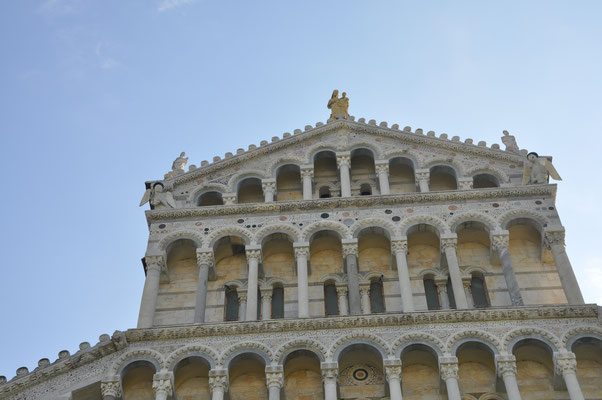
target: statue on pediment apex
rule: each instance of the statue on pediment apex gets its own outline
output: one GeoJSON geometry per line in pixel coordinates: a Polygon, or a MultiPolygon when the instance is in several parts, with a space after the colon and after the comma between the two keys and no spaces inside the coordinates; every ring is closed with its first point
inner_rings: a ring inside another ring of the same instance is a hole
{"type": "Polygon", "coordinates": [[[335,89],[332,94],[327,106],[331,110],[331,114],[328,120],[343,119],[349,119],[348,109],[349,107],[349,99],[346,95],[346,92],[343,92],[341,98],[338,97],[339,91],[335,89]]]}

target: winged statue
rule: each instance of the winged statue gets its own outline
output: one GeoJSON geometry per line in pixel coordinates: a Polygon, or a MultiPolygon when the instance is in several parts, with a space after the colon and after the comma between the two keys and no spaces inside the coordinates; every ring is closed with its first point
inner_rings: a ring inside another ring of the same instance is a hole
{"type": "Polygon", "coordinates": [[[159,182],[152,184],[152,188],[147,189],[144,194],[139,206],[142,206],[148,202],[150,202],[151,208],[154,209],[166,207],[171,208],[176,208],[176,204],[172,194],[170,191],[164,191],[164,185],[159,182]]]}
{"type": "Polygon", "coordinates": [[[548,183],[548,176],[555,180],[562,180],[551,161],[548,157],[539,157],[537,153],[531,151],[527,156],[527,160],[524,166],[523,178],[522,185],[533,184],[544,184],[548,183]]]}

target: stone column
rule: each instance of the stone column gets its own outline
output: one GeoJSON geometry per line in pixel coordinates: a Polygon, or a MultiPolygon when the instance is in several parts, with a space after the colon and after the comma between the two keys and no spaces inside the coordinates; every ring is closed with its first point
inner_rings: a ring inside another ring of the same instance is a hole
{"type": "Polygon", "coordinates": [[[153,323],[159,289],[161,271],[165,269],[165,264],[163,256],[147,256],[145,258],[147,269],[147,273],[144,286],[138,322],[138,328],[148,328],[152,327],[153,323]]]}
{"type": "Polygon", "coordinates": [[[469,278],[463,278],[462,280],[463,286],[468,308],[470,309],[474,308],[474,303],[471,290],[471,279],[469,278]]]}
{"type": "Polygon", "coordinates": [[[199,271],[199,275],[197,287],[194,322],[197,323],[203,323],[205,319],[206,303],[208,284],[208,276],[209,270],[213,264],[213,252],[209,249],[197,249],[196,253],[197,259],[197,264],[199,271]]]}
{"type": "Polygon", "coordinates": [[[402,400],[401,379],[402,369],[401,365],[401,361],[397,359],[391,360],[384,360],[384,367],[386,376],[389,386],[390,400],[402,400]]]}
{"type": "Polygon", "coordinates": [[[326,361],[321,364],[322,377],[324,386],[324,400],[338,400],[337,393],[338,366],[338,363],[334,362],[327,363],[326,361]]]}
{"type": "Polygon", "coordinates": [[[459,178],[458,181],[458,189],[463,190],[469,190],[473,189],[473,178],[471,177],[465,177],[463,178],[459,178]]]}
{"type": "Polygon", "coordinates": [[[447,390],[448,400],[461,400],[461,396],[459,388],[458,377],[458,361],[457,357],[439,357],[439,367],[440,371],[441,379],[445,381],[447,390]]]}
{"type": "Polygon", "coordinates": [[[246,246],[246,256],[248,264],[247,304],[246,311],[246,321],[252,321],[257,320],[258,282],[258,267],[261,254],[261,250],[260,246],[246,246]]]}
{"type": "Polygon", "coordinates": [[[585,400],[579,384],[576,374],[577,363],[575,354],[571,352],[567,352],[565,353],[555,353],[554,356],[556,370],[563,377],[571,400],[585,400]]]}
{"type": "Polygon", "coordinates": [[[153,375],[153,381],[152,388],[155,395],[155,400],[167,400],[173,393],[172,385],[173,373],[166,371],[161,371],[153,375]]]}
{"type": "Polygon", "coordinates": [[[237,290],[239,307],[239,321],[244,321],[246,320],[247,300],[247,291],[245,290],[237,290]]]}
{"type": "Polygon", "coordinates": [[[376,172],[378,176],[379,181],[380,193],[382,195],[390,195],[389,176],[389,164],[388,160],[379,160],[375,162],[375,166],[376,172]]]}
{"type": "Polygon", "coordinates": [[[447,280],[441,279],[437,279],[439,280],[435,280],[435,282],[437,289],[440,303],[441,307],[442,310],[446,310],[450,309],[450,305],[449,298],[447,291],[447,280]]]}
{"type": "Polygon", "coordinates": [[[446,235],[441,235],[441,247],[445,254],[455,299],[457,309],[467,309],[468,307],[460,270],[456,254],[457,238],[457,234],[450,234],[446,235]]]}
{"type": "Polygon", "coordinates": [[[101,382],[101,394],[103,400],[115,400],[119,399],[122,395],[119,376],[114,376],[101,382]]]}
{"type": "Polygon", "coordinates": [[[340,171],[341,191],[341,197],[350,197],[351,195],[350,165],[350,152],[336,153],[337,161],[337,165],[340,171]]]}
{"type": "Polygon", "coordinates": [[[262,187],[264,195],[264,200],[266,203],[274,201],[274,197],[276,192],[276,181],[273,177],[269,179],[262,179],[262,187]]]}
{"type": "Polygon", "coordinates": [[[236,193],[226,193],[222,195],[222,198],[224,202],[224,205],[233,205],[236,203],[237,195],[236,193]]]}
{"type": "Polygon", "coordinates": [[[340,315],[344,316],[349,314],[347,293],[348,291],[347,286],[337,285],[336,288],[338,300],[339,311],[339,315],[340,315]]]}
{"type": "Polygon", "coordinates": [[[413,300],[413,296],[408,267],[407,262],[407,237],[395,238],[391,240],[391,249],[395,256],[396,260],[402,305],[402,312],[412,312],[415,310],[413,300]]]}
{"type": "Polygon", "coordinates": [[[308,277],[308,260],[310,252],[309,242],[298,242],[293,244],[297,266],[297,276],[298,298],[298,314],[299,318],[305,318],[309,317],[309,300],[308,277]]]}
{"type": "Polygon", "coordinates": [[[314,172],[313,165],[302,165],[300,171],[302,179],[303,195],[303,200],[312,200],[313,196],[313,189],[312,180],[314,172]]]}
{"type": "Polygon", "coordinates": [[[343,250],[343,254],[345,258],[347,269],[348,293],[350,313],[352,315],[357,315],[361,314],[361,305],[359,289],[359,278],[357,261],[358,253],[358,239],[342,239],[343,250]]]}
{"type": "Polygon", "coordinates": [[[515,306],[523,306],[524,304],[516,276],[511,261],[509,249],[509,232],[506,230],[502,231],[496,231],[491,234],[492,238],[491,242],[493,247],[497,252],[502,265],[502,269],[508,290],[512,305],[515,306]]]}
{"type": "Polygon", "coordinates": [[[272,309],[271,311],[272,301],[272,289],[270,288],[264,288],[266,289],[261,289],[261,297],[262,305],[261,309],[262,315],[262,320],[267,320],[271,319],[271,315],[272,309]]]}
{"type": "Polygon", "coordinates": [[[227,390],[228,386],[228,381],[227,372],[224,368],[220,370],[209,370],[209,387],[212,394],[212,400],[224,400],[224,394],[227,390]]]}
{"type": "Polygon", "coordinates": [[[565,234],[564,228],[561,230],[547,230],[545,233],[545,241],[547,245],[551,249],[558,274],[566,296],[568,303],[572,305],[584,304],[584,300],[568,257],[566,253],[564,238],[565,234]]]}
{"type": "Polygon", "coordinates": [[[280,395],[281,389],[283,385],[283,366],[278,365],[276,366],[267,366],[265,372],[266,370],[266,384],[268,388],[269,395],[268,400],[280,400],[280,395]]]}
{"type": "Polygon", "coordinates": [[[370,286],[368,285],[362,285],[360,286],[360,290],[361,304],[362,314],[369,314],[371,313],[370,292],[370,286]]]}
{"type": "Polygon", "coordinates": [[[429,192],[430,169],[416,169],[415,172],[415,176],[416,182],[420,190],[420,192],[429,192]]]}
{"type": "Polygon", "coordinates": [[[508,400],[522,400],[520,394],[516,376],[517,372],[516,363],[516,358],[512,355],[497,355],[496,358],[497,369],[497,373],[503,380],[506,391],[507,392],[508,400]]]}

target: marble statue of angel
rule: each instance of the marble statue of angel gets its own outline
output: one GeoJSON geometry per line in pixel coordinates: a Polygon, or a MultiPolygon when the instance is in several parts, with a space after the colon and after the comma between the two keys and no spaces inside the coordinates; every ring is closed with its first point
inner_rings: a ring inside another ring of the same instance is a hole
{"type": "Polygon", "coordinates": [[[524,166],[523,178],[522,185],[531,184],[544,184],[548,183],[548,176],[552,177],[555,180],[562,180],[552,163],[547,157],[540,158],[536,152],[530,152],[527,156],[527,160],[524,166]]]}
{"type": "Polygon", "coordinates": [[[150,201],[151,209],[158,209],[166,207],[169,208],[176,208],[176,204],[172,194],[170,191],[164,191],[165,188],[163,184],[159,182],[155,182],[152,186],[153,187],[146,190],[140,203],[140,207],[141,206],[150,201]]]}
{"type": "Polygon", "coordinates": [[[187,155],[186,154],[185,152],[181,152],[180,156],[175,159],[172,164],[172,171],[169,172],[164,175],[164,178],[167,179],[184,173],[188,161],[188,157],[184,157],[187,155]]]}

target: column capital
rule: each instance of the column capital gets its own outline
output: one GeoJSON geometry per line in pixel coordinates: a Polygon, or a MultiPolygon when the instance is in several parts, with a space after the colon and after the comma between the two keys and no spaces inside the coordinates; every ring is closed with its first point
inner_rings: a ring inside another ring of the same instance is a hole
{"type": "Polygon", "coordinates": [[[491,243],[492,247],[496,250],[500,248],[504,247],[508,248],[509,244],[509,231],[507,230],[499,230],[495,231],[491,231],[491,243]]]}
{"type": "Polygon", "coordinates": [[[153,380],[152,389],[155,394],[162,392],[167,394],[167,396],[171,396],[173,392],[172,385],[173,373],[166,371],[161,371],[153,375],[153,380]]]}
{"type": "Polygon", "coordinates": [[[358,256],[358,240],[356,239],[342,239],[343,256],[353,255],[358,256]]]}
{"type": "Polygon", "coordinates": [[[283,371],[283,365],[269,365],[271,366],[266,366],[265,370],[266,380],[266,384],[268,388],[274,387],[278,388],[282,388],[284,382],[283,371]]]}
{"type": "Polygon", "coordinates": [[[452,248],[455,250],[457,246],[457,235],[455,234],[441,234],[440,238],[441,246],[442,251],[446,251],[444,250],[448,248],[452,248]]]}
{"type": "Polygon", "coordinates": [[[517,372],[516,359],[514,355],[497,355],[495,358],[498,377],[502,377],[509,374],[515,376],[516,376],[517,372]]]}
{"type": "Polygon", "coordinates": [[[458,379],[458,361],[457,357],[439,357],[439,365],[440,373],[441,377],[444,381],[451,378],[458,379]]]}
{"type": "Polygon", "coordinates": [[[310,253],[310,243],[308,242],[295,242],[294,244],[293,242],[293,246],[295,257],[295,258],[302,257],[302,256],[309,257],[310,253]]]}
{"type": "Polygon", "coordinates": [[[463,177],[458,179],[458,186],[460,190],[468,190],[473,189],[473,178],[471,177],[463,177]]]}
{"type": "Polygon", "coordinates": [[[565,246],[565,232],[564,227],[560,229],[549,229],[544,230],[545,244],[548,248],[555,245],[560,245],[565,246]]]}
{"type": "Polygon", "coordinates": [[[377,174],[382,174],[380,173],[388,174],[389,172],[389,165],[387,161],[386,164],[381,164],[375,163],[375,169],[377,174]]]}
{"type": "Polygon", "coordinates": [[[266,188],[271,189],[275,189],[276,185],[276,179],[274,178],[266,178],[268,179],[263,179],[261,180],[262,186],[263,189],[266,190],[266,188]]]}
{"type": "Polygon", "coordinates": [[[400,381],[401,379],[402,368],[402,364],[400,359],[388,359],[383,361],[386,377],[387,381],[394,379],[400,381]]]}
{"type": "Polygon", "coordinates": [[[361,284],[360,287],[360,294],[363,296],[369,296],[370,292],[370,285],[368,284],[361,284]]]}
{"type": "Polygon", "coordinates": [[[334,380],[336,383],[336,381],[338,377],[338,363],[336,362],[323,362],[320,364],[322,376],[323,381],[330,380],[334,380]]]}
{"type": "Polygon", "coordinates": [[[337,152],[336,155],[337,167],[339,168],[344,165],[348,167],[350,167],[350,160],[351,154],[348,150],[347,152],[337,152]]]}
{"type": "Polygon", "coordinates": [[[426,180],[427,182],[430,178],[430,170],[428,169],[416,169],[415,172],[415,179],[418,181],[426,180]]]}
{"type": "Polygon", "coordinates": [[[119,376],[114,376],[101,381],[101,392],[102,396],[111,396],[117,399],[123,395],[121,389],[119,376]]]}
{"type": "Polygon", "coordinates": [[[215,391],[216,389],[225,392],[228,386],[228,381],[227,370],[223,369],[219,369],[215,370],[209,370],[209,385],[211,392],[215,391]]]}
{"type": "Polygon", "coordinates": [[[342,283],[344,284],[338,284],[334,287],[336,287],[337,294],[339,297],[347,295],[348,291],[348,287],[347,287],[346,283],[342,283]]]}
{"type": "Polygon", "coordinates": [[[245,249],[246,257],[248,261],[252,259],[256,259],[259,263],[261,260],[261,246],[246,246],[245,249]]]}
{"type": "Polygon", "coordinates": [[[166,266],[165,262],[164,257],[163,255],[145,255],[145,262],[147,269],[147,271],[153,269],[157,270],[157,271],[161,272],[166,270],[166,266]]]}
{"type": "Polygon", "coordinates": [[[211,249],[201,248],[196,248],[197,265],[206,265],[210,267],[214,264],[213,252],[211,249]]]}
{"type": "Polygon", "coordinates": [[[561,353],[554,353],[555,368],[558,373],[563,376],[569,373],[576,373],[577,363],[575,354],[571,352],[565,352],[561,353]]]}
{"type": "Polygon", "coordinates": [[[235,204],[237,196],[237,194],[235,193],[224,193],[222,196],[222,198],[224,202],[225,205],[231,205],[235,204]]]}
{"type": "Polygon", "coordinates": [[[403,237],[396,238],[392,238],[391,241],[391,247],[392,251],[394,254],[399,253],[407,254],[408,249],[408,245],[407,236],[403,236],[403,237]]]}
{"type": "Polygon", "coordinates": [[[261,288],[260,291],[261,295],[261,299],[264,300],[268,299],[271,300],[272,298],[273,289],[271,287],[269,288],[261,288]]]}
{"type": "Polygon", "coordinates": [[[300,172],[302,177],[309,176],[309,177],[313,177],[314,173],[314,166],[311,164],[307,164],[309,165],[301,165],[300,168],[300,172]]]}
{"type": "Polygon", "coordinates": [[[245,289],[241,289],[237,290],[237,292],[239,305],[242,302],[246,302],[247,300],[247,290],[245,289]]]}

